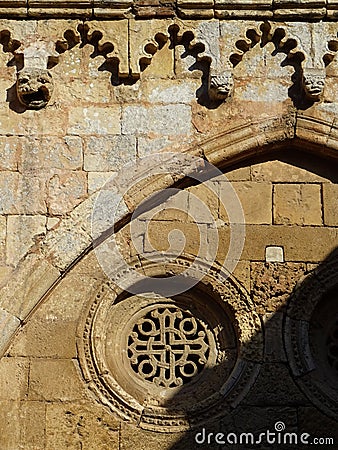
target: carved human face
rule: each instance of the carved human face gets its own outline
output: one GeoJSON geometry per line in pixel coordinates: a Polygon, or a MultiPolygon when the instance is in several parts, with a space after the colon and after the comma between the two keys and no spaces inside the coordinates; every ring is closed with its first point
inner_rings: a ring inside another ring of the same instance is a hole
{"type": "Polygon", "coordinates": [[[48,70],[37,68],[23,68],[17,75],[17,81],[16,85],[17,95],[20,102],[22,104],[29,109],[40,109],[46,106],[50,99],[53,91],[53,82],[51,74],[48,70]]]}
{"type": "Polygon", "coordinates": [[[303,84],[306,96],[310,99],[315,100],[319,100],[321,95],[323,92],[325,84],[325,75],[321,73],[311,72],[304,72],[303,77],[303,84]]]}
{"type": "Polygon", "coordinates": [[[212,75],[210,81],[210,92],[212,97],[216,99],[224,99],[228,97],[231,93],[234,85],[233,77],[231,73],[225,73],[227,74],[212,75]]]}

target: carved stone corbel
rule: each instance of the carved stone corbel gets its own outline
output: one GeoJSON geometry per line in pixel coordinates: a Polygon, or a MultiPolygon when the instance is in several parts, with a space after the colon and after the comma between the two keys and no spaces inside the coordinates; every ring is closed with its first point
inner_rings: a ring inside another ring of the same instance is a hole
{"type": "Polygon", "coordinates": [[[38,40],[21,46],[16,53],[16,57],[23,59],[23,68],[17,72],[16,91],[18,100],[25,108],[37,110],[45,107],[49,102],[53,92],[54,86],[51,72],[47,69],[50,58],[58,57],[52,42],[38,41],[38,40]]]}
{"type": "Polygon", "coordinates": [[[216,73],[210,70],[209,83],[209,97],[213,100],[219,101],[223,101],[227,99],[232,93],[234,85],[234,81],[233,74],[231,70],[226,70],[220,73],[216,73]]]}
{"type": "Polygon", "coordinates": [[[323,92],[325,85],[326,72],[325,69],[315,68],[303,68],[303,77],[302,81],[305,94],[307,98],[313,101],[319,101],[323,92]]]}

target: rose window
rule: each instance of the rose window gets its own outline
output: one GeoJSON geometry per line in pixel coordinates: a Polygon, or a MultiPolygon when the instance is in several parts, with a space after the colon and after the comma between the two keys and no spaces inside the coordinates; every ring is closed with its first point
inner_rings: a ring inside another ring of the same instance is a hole
{"type": "Polygon", "coordinates": [[[188,312],[175,307],[162,306],[152,309],[136,321],[128,340],[128,356],[132,368],[142,379],[167,388],[179,386],[190,381],[202,371],[208,359],[210,346],[206,328],[203,323],[188,312]]]}

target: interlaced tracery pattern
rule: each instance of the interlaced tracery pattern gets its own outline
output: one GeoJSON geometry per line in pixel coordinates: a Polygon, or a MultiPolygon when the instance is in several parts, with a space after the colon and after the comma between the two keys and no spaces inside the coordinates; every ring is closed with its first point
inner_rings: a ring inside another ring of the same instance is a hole
{"type": "Polygon", "coordinates": [[[162,307],[157,307],[149,311],[135,323],[128,341],[128,356],[133,370],[145,380],[166,388],[180,386],[189,381],[203,370],[208,358],[210,346],[207,333],[206,325],[191,315],[188,311],[166,305],[162,307]]]}

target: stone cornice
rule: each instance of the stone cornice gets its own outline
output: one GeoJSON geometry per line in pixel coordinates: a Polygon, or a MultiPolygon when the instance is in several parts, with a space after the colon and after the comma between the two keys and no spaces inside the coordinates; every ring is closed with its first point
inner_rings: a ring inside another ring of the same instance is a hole
{"type": "Polygon", "coordinates": [[[0,0],[0,17],[5,18],[66,18],[75,17],[85,19],[98,19],[134,17],[140,18],[163,17],[172,17],[177,16],[182,18],[197,19],[205,18],[234,19],[258,19],[317,20],[323,19],[338,20],[338,0],[133,0],[24,0],[0,0]]]}

